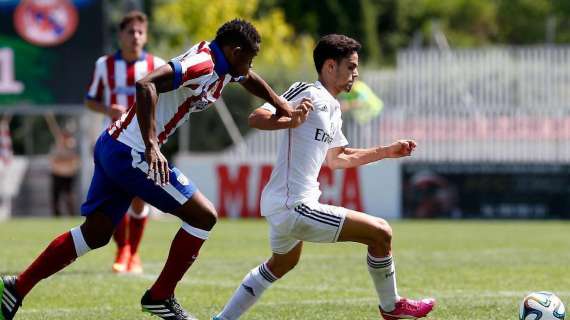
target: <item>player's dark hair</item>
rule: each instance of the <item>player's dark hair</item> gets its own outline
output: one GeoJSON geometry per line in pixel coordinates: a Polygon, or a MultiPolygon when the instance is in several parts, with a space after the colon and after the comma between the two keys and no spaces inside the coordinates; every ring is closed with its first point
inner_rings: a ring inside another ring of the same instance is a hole
{"type": "Polygon", "coordinates": [[[143,12],[134,10],[135,11],[131,11],[124,16],[119,24],[119,30],[122,31],[133,21],[137,21],[143,23],[148,23],[148,19],[146,15],[143,12]]]}
{"type": "Polygon", "coordinates": [[[259,50],[259,43],[261,42],[261,38],[256,28],[248,21],[241,19],[234,19],[223,24],[217,31],[215,40],[221,48],[226,45],[238,46],[255,53],[259,50]]]}
{"type": "Polygon", "coordinates": [[[352,53],[357,52],[361,49],[361,44],[357,41],[344,35],[330,34],[320,38],[313,52],[313,58],[317,72],[320,73],[325,61],[328,59],[333,59],[338,62],[345,58],[349,57],[352,53]]]}

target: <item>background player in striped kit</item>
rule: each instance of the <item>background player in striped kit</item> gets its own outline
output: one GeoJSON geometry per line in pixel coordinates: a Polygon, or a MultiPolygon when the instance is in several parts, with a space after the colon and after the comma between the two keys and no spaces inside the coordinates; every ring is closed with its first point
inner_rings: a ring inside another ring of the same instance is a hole
{"type": "Polygon", "coordinates": [[[413,140],[399,140],[389,145],[366,149],[347,148],[348,142],[341,130],[342,126],[340,103],[336,98],[339,93],[350,90],[358,75],[358,52],[360,45],[357,41],[342,35],[327,35],[320,39],[313,53],[318,79],[314,84],[296,83],[282,95],[294,105],[300,102],[300,107],[307,116],[305,121],[299,125],[295,120],[276,115],[273,107],[267,104],[257,109],[250,115],[249,122],[251,127],[267,130],[288,128],[282,134],[276,163],[269,181],[262,192],[260,208],[270,225],[270,243],[273,254],[269,259],[249,272],[221,312],[213,320],[236,320],[252,306],[268,287],[295,267],[300,258],[303,241],[330,243],[340,241],[348,241],[362,243],[368,246],[367,265],[380,301],[379,312],[385,320],[422,318],[431,311],[435,303],[433,299],[412,300],[399,297],[397,292],[395,269],[391,253],[392,229],[384,219],[341,207],[323,204],[318,201],[321,194],[317,178],[323,163],[333,169],[355,167],[387,158],[409,157],[416,145],[413,140]]]}
{"type": "Polygon", "coordinates": [[[251,93],[271,103],[283,114],[289,117],[293,116],[286,100],[278,96],[251,68],[252,60],[258,53],[261,39],[255,27],[245,20],[235,19],[218,28],[214,42],[202,41],[137,82],[137,99],[127,112],[99,137],[94,152],[95,170],[86,201],[82,204],[82,215],[87,216],[84,223],[56,237],[25,271],[16,276],[2,276],[0,286],[3,320],[12,320],[24,298],[38,282],[58,272],[89,251],[105,246],[109,242],[115,227],[120,222],[134,195],[138,196],[164,212],[171,213],[183,221],[172,242],[166,263],[157,280],[144,294],[141,300],[143,310],[164,319],[182,320],[195,318],[183,309],[174,297],[175,287],[197,258],[201,247],[208,237],[217,220],[217,212],[212,204],[180,170],[170,164],[159,149],[181,124],[187,121],[191,113],[205,110],[220,96],[225,85],[231,82],[238,82],[251,93]]]}
{"type": "MultiPolygon", "coordinates": [[[[87,93],[85,103],[88,108],[94,111],[105,115],[104,128],[108,127],[112,121],[116,121],[135,101],[135,83],[153,70],[165,64],[164,60],[145,51],[144,47],[147,42],[148,19],[145,14],[139,11],[131,11],[123,17],[119,25],[119,32],[118,37],[120,49],[115,53],[100,57],[95,64],[94,76],[87,93]]],[[[112,266],[112,270],[119,273],[126,272],[138,274],[144,272],[138,250],[151,207],[139,198],[135,197],[122,221],[117,225],[113,238],[117,245],[117,250],[115,260],[112,266]]]]}

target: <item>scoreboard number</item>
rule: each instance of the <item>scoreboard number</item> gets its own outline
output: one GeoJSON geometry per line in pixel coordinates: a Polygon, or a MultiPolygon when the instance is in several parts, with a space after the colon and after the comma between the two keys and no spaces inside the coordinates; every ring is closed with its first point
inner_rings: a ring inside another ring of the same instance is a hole
{"type": "Polygon", "coordinates": [[[22,82],[15,80],[14,75],[14,51],[10,48],[0,48],[0,94],[20,94],[24,90],[24,86],[22,82]]]}

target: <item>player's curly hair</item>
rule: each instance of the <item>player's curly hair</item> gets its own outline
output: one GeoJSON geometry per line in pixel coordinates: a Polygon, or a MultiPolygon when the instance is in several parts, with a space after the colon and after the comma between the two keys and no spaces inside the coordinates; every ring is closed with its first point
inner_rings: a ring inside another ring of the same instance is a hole
{"type": "Polygon", "coordinates": [[[313,52],[313,57],[316,69],[320,73],[325,61],[328,59],[333,59],[338,62],[344,58],[349,57],[354,52],[358,52],[361,48],[361,44],[357,41],[345,35],[333,34],[329,34],[320,38],[313,52]]]}
{"type": "Polygon", "coordinates": [[[223,24],[217,31],[215,40],[221,47],[225,45],[239,46],[247,50],[257,53],[259,49],[259,45],[261,41],[261,38],[256,28],[248,21],[241,19],[234,19],[223,24]]]}

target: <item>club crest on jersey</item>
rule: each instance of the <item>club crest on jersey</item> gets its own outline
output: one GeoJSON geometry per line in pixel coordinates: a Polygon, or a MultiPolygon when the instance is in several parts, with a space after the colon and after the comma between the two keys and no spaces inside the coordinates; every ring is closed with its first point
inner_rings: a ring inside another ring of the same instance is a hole
{"type": "Polygon", "coordinates": [[[201,100],[194,102],[193,105],[194,109],[201,111],[207,108],[210,103],[209,101],[201,100]]]}
{"type": "Polygon", "coordinates": [[[173,172],[175,172],[176,176],[178,182],[185,186],[189,185],[189,181],[187,177],[181,172],[177,169],[173,172]]]}

